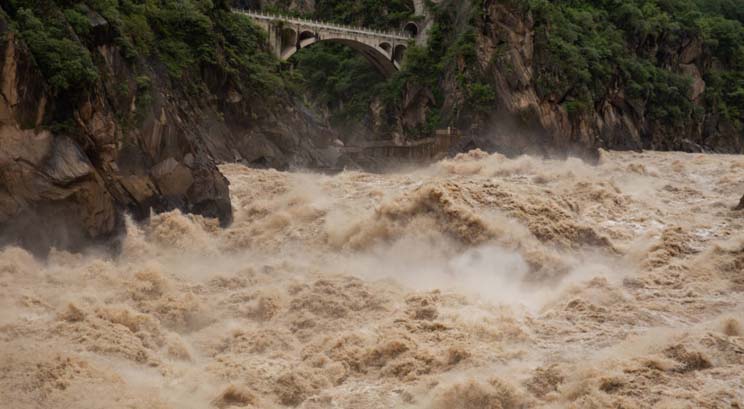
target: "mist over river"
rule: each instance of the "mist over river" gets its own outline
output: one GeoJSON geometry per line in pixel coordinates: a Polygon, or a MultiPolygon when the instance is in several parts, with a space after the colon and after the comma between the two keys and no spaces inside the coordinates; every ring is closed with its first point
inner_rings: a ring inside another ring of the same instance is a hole
{"type": "Polygon", "coordinates": [[[333,175],[253,169],[237,165],[221,166],[230,183],[235,222],[225,230],[215,221],[176,212],[155,215],[143,226],[129,220],[121,254],[52,252],[47,260],[37,260],[19,247],[0,249],[0,408],[150,409],[245,408],[414,408],[418,409],[613,408],[744,408],[744,213],[732,210],[744,189],[744,156],[674,153],[602,153],[599,164],[520,157],[514,159],[475,151],[422,168],[378,174],[349,171],[333,175]]]}

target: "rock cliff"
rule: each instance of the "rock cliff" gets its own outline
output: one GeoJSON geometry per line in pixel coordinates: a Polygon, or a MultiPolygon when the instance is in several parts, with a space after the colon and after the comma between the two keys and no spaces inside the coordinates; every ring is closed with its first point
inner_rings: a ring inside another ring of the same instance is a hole
{"type": "MultiPolygon", "coordinates": [[[[572,115],[563,102],[552,96],[541,97],[537,91],[536,62],[542,51],[537,43],[533,18],[499,2],[485,1],[477,38],[478,64],[495,88],[498,99],[497,112],[516,113],[532,120],[548,133],[551,142],[560,146],[574,145],[615,149],[638,149],[734,152],[744,152],[744,134],[716,112],[708,112],[699,123],[684,127],[665,124],[648,116],[649,102],[629,97],[621,86],[609,89],[591,112],[572,115]]],[[[690,79],[689,99],[698,107],[703,107],[702,95],[706,87],[703,75],[711,63],[700,38],[682,38],[658,45],[659,64],[690,79]]],[[[513,140],[508,133],[501,132],[498,125],[501,118],[497,116],[493,124],[497,143],[508,147],[513,140]]]]}
{"type": "Polygon", "coordinates": [[[194,76],[183,78],[183,84],[172,80],[157,61],[127,61],[121,48],[108,34],[108,21],[93,11],[87,16],[98,31],[93,41],[87,44],[99,75],[94,84],[84,92],[60,92],[51,87],[25,43],[11,28],[7,18],[0,18],[0,65],[2,72],[0,113],[0,240],[17,242],[42,254],[51,247],[73,248],[116,237],[122,230],[125,212],[142,219],[152,212],[176,208],[218,219],[224,226],[232,221],[228,182],[215,166],[218,161],[238,161],[281,168],[292,166],[318,166],[324,163],[323,151],[314,147],[332,137],[323,123],[285,91],[279,89],[272,95],[257,95],[237,82],[220,66],[205,66],[194,76]]]}
{"type": "MultiPolygon", "coordinates": [[[[564,78],[565,60],[558,67],[555,58],[565,51],[557,40],[556,16],[542,17],[538,23],[537,12],[519,1],[486,0],[474,2],[443,1],[440,7],[437,34],[450,51],[435,62],[445,67],[437,81],[426,85],[442,97],[421,98],[421,88],[409,86],[394,115],[398,120],[397,132],[405,133],[426,126],[435,114],[437,126],[453,125],[475,136],[483,147],[510,153],[530,152],[547,154],[570,153],[594,156],[597,148],[628,150],[647,149],[744,153],[744,132],[739,108],[722,107],[725,96],[719,83],[714,90],[710,82],[719,81],[721,75],[741,76],[735,63],[725,63],[713,48],[715,32],[703,38],[702,29],[670,25],[672,29],[660,28],[656,34],[635,38],[627,30],[625,40],[616,40],[623,48],[610,50],[617,54],[601,57],[614,61],[603,67],[589,59],[588,74],[595,83],[591,101],[578,103],[582,78],[564,78]],[[546,89],[545,83],[556,79],[564,80],[559,90],[546,89]],[[661,100],[674,92],[676,99],[661,100]],[[641,75],[646,82],[637,89],[641,75]],[[636,68],[640,73],[622,71],[636,68]],[[599,74],[591,70],[610,70],[599,74]]],[[[603,41],[604,37],[623,33],[618,25],[609,35],[593,25],[609,24],[587,14],[580,26],[569,26],[566,30],[582,29],[603,41]]],[[[609,52],[584,47],[580,53],[609,52]]],[[[723,88],[736,87],[736,81],[723,88]]],[[[705,27],[707,20],[695,24],[705,27]]]]}
{"type": "MultiPolygon", "coordinates": [[[[570,3],[516,0],[489,0],[467,1],[444,0],[427,5],[435,19],[426,47],[410,50],[403,70],[381,87],[374,83],[335,84],[353,90],[353,99],[341,93],[328,93],[346,101],[334,105],[355,124],[365,123],[374,136],[399,141],[427,136],[433,129],[454,126],[474,137],[482,148],[516,154],[528,152],[551,155],[577,154],[586,157],[596,157],[597,148],[628,150],[645,149],[744,153],[744,55],[737,45],[744,41],[744,17],[730,13],[726,2],[671,4],[653,2],[653,8],[634,1],[617,8],[603,2],[570,3]],[[369,99],[365,121],[347,109],[365,97],[369,99]]],[[[367,23],[377,4],[346,6],[344,0],[319,0],[315,2],[315,15],[322,16],[322,10],[345,10],[344,20],[367,23]]],[[[308,12],[308,2],[263,2],[270,6],[308,12]]],[[[350,58],[339,52],[334,58],[324,57],[341,66],[350,58]]]]}

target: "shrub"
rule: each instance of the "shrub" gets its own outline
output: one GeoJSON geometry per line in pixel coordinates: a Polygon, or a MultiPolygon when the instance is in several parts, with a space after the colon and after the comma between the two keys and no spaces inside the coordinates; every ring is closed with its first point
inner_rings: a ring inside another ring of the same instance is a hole
{"type": "Polygon", "coordinates": [[[16,20],[20,33],[31,51],[36,62],[52,87],[58,91],[65,91],[77,88],[86,88],[98,79],[97,71],[93,63],[89,51],[78,42],[70,39],[64,28],[63,22],[54,18],[45,19],[44,24],[31,9],[21,8],[17,11],[16,20]]]}

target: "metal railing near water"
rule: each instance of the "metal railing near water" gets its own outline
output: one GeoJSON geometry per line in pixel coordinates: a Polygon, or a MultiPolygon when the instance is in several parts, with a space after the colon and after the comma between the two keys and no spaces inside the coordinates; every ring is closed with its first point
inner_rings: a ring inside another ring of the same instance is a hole
{"type": "Polygon", "coordinates": [[[317,28],[333,30],[338,30],[350,33],[382,37],[406,41],[414,39],[414,37],[408,33],[402,32],[388,32],[380,30],[376,30],[360,27],[350,26],[300,18],[265,12],[241,9],[233,9],[234,12],[246,15],[252,18],[261,20],[280,21],[309,26],[317,28]]]}

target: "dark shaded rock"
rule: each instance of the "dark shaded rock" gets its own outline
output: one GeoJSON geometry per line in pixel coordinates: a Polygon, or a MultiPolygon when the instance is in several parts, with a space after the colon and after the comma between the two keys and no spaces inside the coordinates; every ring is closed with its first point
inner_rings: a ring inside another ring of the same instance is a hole
{"type": "Polygon", "coordinates": [[[197,159],[197,161],[192,169],[192,173],[194,177],[194,182],[187,193],[191,205],[189,211],[206,216],[219,219],[221,226],[225,227],[232,222],[232,209],[229,194],[228,181],[219,171],[210,169],[206,166],[200,166],[201,159],[197,159]]]}
{"type": "Polygon", "coordinates": [[[739,204],[735,209],[736,210],[744,210],[744,196],[742,196],[742,197],[739,204]]]}

